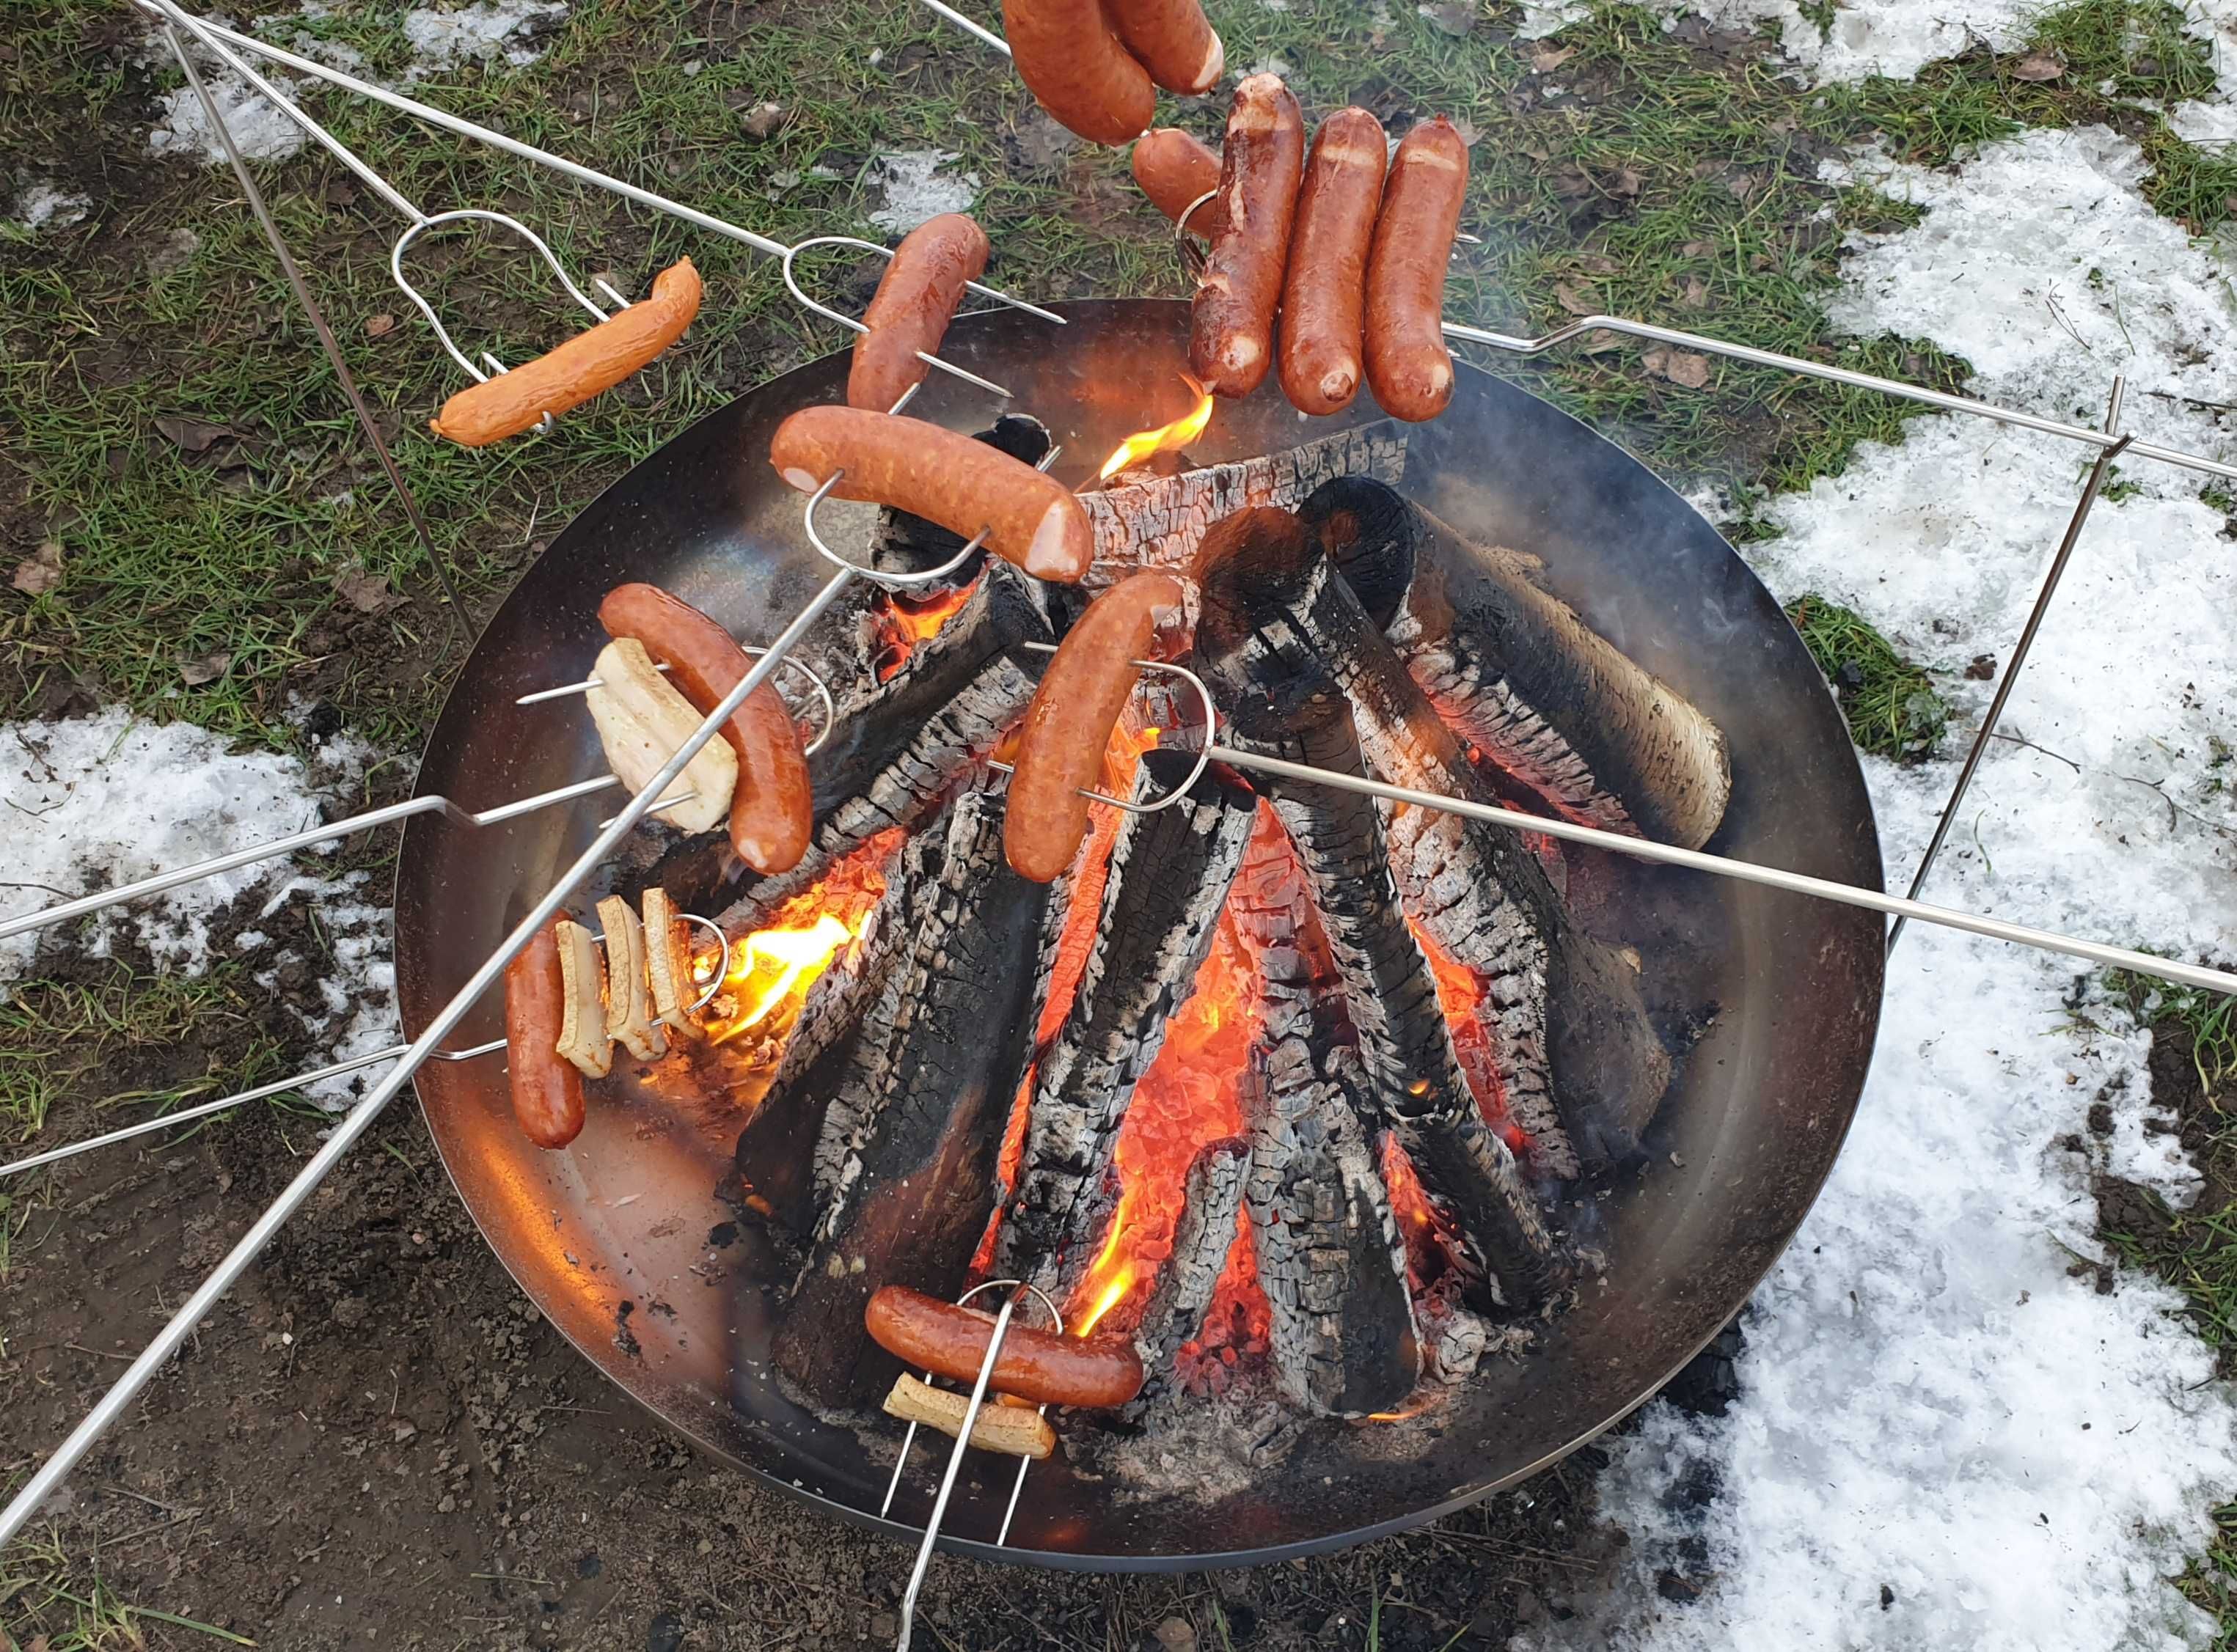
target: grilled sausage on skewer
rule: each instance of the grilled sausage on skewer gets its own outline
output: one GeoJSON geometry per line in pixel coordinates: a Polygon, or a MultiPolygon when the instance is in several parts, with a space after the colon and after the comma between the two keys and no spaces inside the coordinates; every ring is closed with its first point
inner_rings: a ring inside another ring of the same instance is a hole
{"type": "MultiPolygon", "coordinates": [[[[1125,1404],[1137,1394],[1144,1380],[1143,1366],[1133,1347],[1122,1342],[1090,1342],[1014,1323],[1007,1329],[990,1379],[990,1390],[1035,1403],[1108,1408],[1125,1404]]],[[[888,1286],[874,1293],[865,1309],[865,1326],[880,1346],[910,1366],[965,1382],[974,1381],[991,1339],[993,1316],[907,1287],[888,1286]]]]}
{"type": "Polygon", "coordinates": [[[1452,246],[1458,229],[1468,170],[1467,146],[1449,120],[1441,115],[1415,125],[1394,154],[1377,224],[1366,289],[1366,367],[1370,387],[1386,412],[1416,423],[1436,417],[1449,402],[1455,384],[1452,360],[1442,332],[1444,288],[1452,246]]]}
{"type": "Polygon", "coordinates": [[[1360,383],[1367,264],[1383,184],[1387,148],[1382,125],[1366,109],[1349,107],[1326,118],[1316,135],[1299,196],[1293,239],[1303,254],[1290,258],[1284,283],[1280,324],[1280,373],[1282,386],[1294,405],[1307,414],[1330,415],[1350,403],[1360,383]]]}
{"type": "Polygon", "coordinates": [[[1126,142],[1147,128],[1154,117],[1156,95],[1148,73],[1119,41],[1099,0],[1003,0],[1004,34],[1020,78],[1050,116],[1068,129],[1093,142],[1114,146],[1126,142]]]}
{"type": "Polygon", "coordinates": [[[877,503],[922,517],[967,538],[987,530],[987,545],[997,554],[1042,579],[1074,583],[1085,576],[1092,556],[1092,533],[1084,508],[1066,489],[1032,466],[960,433],[913,418],[823,405],[798,411],[782,421],[771,442],[771,461],[789,484],[812,493],[836,471],[844,471],[833,497],[877,503]]]}
{"type": "Polygon", "coordinates": [[[1274,322],[1289,254],[1304,149],[1302,115],[1296,99],[1277,76],[1261,73],[1238,85],[1226,124],[1219,201],[1224,216],[1211,240],[1191,308],[1191,364],[1196,377],[1217,395],[1239,397],[1256,390],[1273,362],[1274,322]]]}
{"type": "Polygon", "coordinates": [[[564,1018],[564,991],[557,931],[561,920],[556,918],[541,928],[505,968],[505,984],[508,1077],[514,1115],[524,1133],[537,1146],[551,1150],[566,1146],[581,1131],[586,1114],[581,1073],[556,1053],[564,1018]]]}
{"type": "MultiPolygon", "coordinates": [[[[806,852],[812,827],[810,784],[802,743],[791,713],[772,686],[765,682],[727,720],[721,732],[736,760],[736,783],[729,801],[729,839],[734,849],[754,871],[767,875],[790,870],[806,852]]],[[[600,604],[599,621],[611,636],[634,638],[654,662],[669,667],[668,681],[703,715],[723,700],[749,670],[752,662],[723,626],[676,596],[649,583],[632,582],[615,588],[600,604]]]]}
{"type": "Polygon", "coordinates": [[[1087,830],[1089,800],[1082,794],[1099,773],[1105,747],[1138,679],[1134,661],[1149,648],[1160,612],[1178,607],[1184,597],[1180,582],[1169,575],[1147,572],[1133,575],[1096,598],[1066,635],[1045,672],[1024,719],[1005,812],[1005,853],[1011,867],[1024,878],[1046,884],[1067,868],[1087,830]]]}
{"type": "Polygon", "coordinates": [[[548,414],[559,415],[617,385],[648,365],[677,340],[695,318],[703,298],[703,281],[687,257],[657,276],[651,293],[535,359],[459,392],[448,399],[429,427],[434,433],[465,446],[481,446],[529,430],[548,414]]]}
{"type": "Polygon", "coordinates": [[[1217,83],[1224,69],[1224,47],[1197,0],[1106,0],[1110,15],[1122,42],[1158,86],[1174,93],[1191,95],[1206,93],[1217,83]]]}
{"type": "Polygon", "coordinates": [[[966,214],[940,214],[907,235],[895,251],[863,317],[868,331],[856,337],[848,379],[848,405],[876,412],[889,409],[930,370],[917,352],[936,353],[967,286],[985,270],[992,249],[984,231],[966,214]]]}
{"type": "Polygon", "coordinates": [[[1221,156],[1191,134],[1176,128],[1158,128],[1136,141],[1131,155],[1131,168],[1137,184],[1157,208],[1171,220],[1178,221],[1191,205],[1210,193],[1215,195],[1194,214],[1188,227],[1193,232],[1210,238],[1224,217],[1215,193],[1221,181],[1221,156]]]}

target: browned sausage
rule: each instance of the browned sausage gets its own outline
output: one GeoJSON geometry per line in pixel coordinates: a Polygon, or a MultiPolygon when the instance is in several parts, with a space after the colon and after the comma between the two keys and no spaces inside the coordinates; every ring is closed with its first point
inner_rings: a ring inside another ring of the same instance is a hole
{"type": "Polygon", "coordinates": [[[508,965],[505,975],[508,1074],[514,1114],[525,1135],[541,1149],[563,1149],[580,1132],[586,1115],[582,1075],[556,1052],[564,1015],[564,995],[555,917],[539,930],[508,965]]]}
{"type": "Polygon", "coordinates": [[[1304,150],[1302,114],[1296,100],[1277,76],[1250,76],[1237,87],[1226,125],[1219,201],[1225,215],[1211,243],[1191,308],[1191,362],[1196,376],[1217,396],[1243,397],[1256,389],[1273,364],[1274,323],[1290,248],[1304,150]]]}
{"type": "Polygon", "coordinates": [[[868,331],[858,335],[854,347],[847,398],[850,406],[881,412],[892,407],[902,393],[921,381],[930,369],[917,352],[935,352],[958,306],[966,285],[984,272],[992,248],[983,230],[966,214],[945,214],[932,218],[906,236],[895,252],[863,317],[868,331]]]}
{"type": "Polygon", "coordinates": [[[1468,171],[1468,147],[1449,120],[1439,115],[1417,124],[1401,143],[1392,159],[1369,266],[1366,292],[1366,368],[1369,385],[1383,410],[1404,420],[1420,421],[1435,418],[1449,402],[1454,388],[1453,364],[1442,332],[1443,297],[1451,249],[1459,227],[1468,171]]]}
{"type": "MultiPolygon", "coordinates": [[[[738,759],[738,777],[729,815],[729,842],[747,865],[764,875],[789,871],[807,850],[812,826],[811,789],[803,748],[795,720],[773,687],[765,682],[726,721],[722,732],[738,759]]],[[[703,714],[712,709],[747,675],[752,661],[723,627],[678,597],[650,583],[632,582],[614,589],[601,603],[598,618],[610,636],[636,638],[657,664],[666,665],[672,686],[703,714]]]]}
{"type": "Polygon", "coordinates": [[[1316,134],[1299,197],[1293,240],[1301,252],[1289,261],[1283,291],[1280,324],[1280,379],[1293,405],[1310,415],[1333,414],[1351,402],[1361,378],[1366,267],[1383,183],[1387,147],[1382,125],[1369,112],[1355,106],[1329,115],[1316,134]]]}
{"type": "Polygon", "coordinates": [[[1148,198],[1168,219],[1177,221],[1192,203],[1209,194],[1214,196],[1194,214],[1189,227],[1197,234],[1211,236],[1223,220],[1217,195],[1222,171],[1220,155],[1191,134],[1176,128],[1158,128],[1135,141],[1130,162],[1134,179],[1148,198]]]}
{"type": "Polygon", "coordinates": [[[561,414],[612,387],[648,365],[680,338],[699,311],[703,284],[687,257],[659,273],[649,295],[537,359],[451,396],[429,427],[434,433],[465,446],[485,445],[530,429],[547,413],[561,414]]]}
{"type": "MultiPolygon", "coordinates": [[[[1141,1388],[1145,1372],[1134,1349],[1124,1342],[1071,1338],[1018,1323],[1013,1319],[990,1378],[989,1389],[1029,1402],[1094,1407],[1116,1407],[1132,1399],[1141,1388]]],[[[902,1287],[884,1287],[874,1293],[865,1309],[865,1327],[879,1345],[909,1366],[963,1382],[974,1382],[991,1339],[993,1316],[902,1287]]]]}
{"type": "Polygon", "coordinates": [[[967,538],[987,530],[988,548],[1039,578],[1075,583],[1085,576],[1092,555],[1092,530],[1080,502],[1059,484],[1018,459],[965,435],[916,419],[831,405],[799,410],[782,422],[771,442],[770,460],[790,485],[811,493],[835,471],[845,471],[834,497],[878,503],[922,517],[967,538]]]}
{"type": "Polygon", "coordinates": [[[1154,118],[1156,94],[1148,73],[1119,41],[1099,0],[1003,0],[1004,32],[1020,76],[1048,115],[1065,128],[1093,142],[1113,146],[1125,143],[1147,128],[1154,118]]]}
{"type": "Polygon", "coordinates": [[[1005,811],[1005,852],[1012,869],[1033,881],[1049,882],[1066,870],[1087,831],[1089,801],[1081,790],[1092,787],[1101,769],[1105,749],[1138,675],[1133,662],[1152,642],[1158,610],[1176,608],[1184,597],[1178,580],[1163,573],[1142,572],[1132,576],[1095,598],[1068,632],[1048,664],[1025,716],[1005,811]]]}
{"type": "Polygon", "coordinates": [[[1217,84],[1224,69],[1224,47],[1197,0],[1105,0],[1109,14],[1125,46],[1140,63],[1156,84],[1173,93],[1192,95],[1205,93],[1217,84]]]}

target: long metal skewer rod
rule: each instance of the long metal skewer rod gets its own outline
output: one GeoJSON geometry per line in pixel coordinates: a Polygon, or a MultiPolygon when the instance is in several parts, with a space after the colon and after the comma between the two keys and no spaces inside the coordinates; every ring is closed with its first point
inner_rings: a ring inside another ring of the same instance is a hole
{"type": "Polygon", "coordinates": [[[1492,824],[1580,843],[1655,862],[1675,865],[2010,942],[2226,994],[2237,995],[2237,975],[1872,891],[1855,885],[1627,836],[1557,819],[1530,814],[1323,770],[1213,744],[1205,748],[1213,759],[1229,765],[1463,816],[1492,824]]]}
{"type": "Polygon", "coordinates": [[[499,977],[507,964],[634,827],[754,690],[773,675],[781,661],[851,583],[851,576],[839,576],[825,584],[769,646],[769,650],[735,686],[606,829],[600,833],[430,1022],[386,1076],[337,1123],[331,1135],[60,1446],[0,1512],[0,1547],[12,1540],[286,1223],[499,977]]]}
{"type": "Polygon", "coordinates": [[[969,1439],[983,1405],[993,1372],[1023,1290],[1006,1294],[994,1320],[988,1346],[978,1372],[954,1445],[950,1453],[901,1603],[896,1652],[907,1652],[912,1640],[915,1609],[969,1439]]]}
{"type": "MultiPolygon", "coordinates": [[[[1909,885],[1908,897],[1918,898],[2014,689],[2075,546],[2115,460],[2128,445],[2125,440],[2099,453],[2059,545],[2040,585],[2036,600],[1909,885]]],[[[2116,429],[2125,392],[2125,376],[2115,376],[2105,422],[2108,431],[2116,429]]],[[[1885,944],[1891,953],[1907,921],[1898,916],[1890,928],[1885,944]]]]}

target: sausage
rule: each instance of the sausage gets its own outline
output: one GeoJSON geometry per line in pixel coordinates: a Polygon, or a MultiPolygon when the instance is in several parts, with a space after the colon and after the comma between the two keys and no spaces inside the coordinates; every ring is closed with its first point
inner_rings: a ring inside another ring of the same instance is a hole
{"type": "Polygon", "coordinates": [[[1211,244],[1191,308],[1191,363],[1196,377],[1217,396],[1243,397],[1257,388],[1273,363],[1274,320],[1288,259],[1304,150],[1302,114],[1296,100],[1277,76],[1261,74],[1248,77],[1237,87],[1226,124],[1219,199],[1224,215],[1211,244]]]}
{"type": "MultiPolygon", "coordinates": [[[[807,850],[812,826],[812,793],[803,746],[793,716],[772,685],[765,682],[727,720],[721,732],[737,758],[737,780],[729,808],[729,833],[732,846],[747,865],[763,875],[789,871],[807,850]]],[[[670,683],[704,715],[745,676],[752,662],[724,627],[674,595],[650,584],[633,582],[615,588],[600,604],[599,620],[610,636],[636,638],[657,664],[667,666],[670,683]]]]}
{"type": "Polygon", "coordinates": [[[1152,641],[1158,610],[1175,608],[1184,600],[1180,582],[1170,575],[1145,571],[1130,576],[1094,599],[1072,628],[1048,663],[1024,719],[1005,813],[1005,852],[1011,868],[1031,881],[1050,882],[1066,870],[1087,831],[1089,800],[1081,792],[1093,785],[1100,771],[1105,747],[1138,679],[1133,660],[1144,655],[1152,641]]]}
{"type": "Polygon", "coordinates": [[[1154,119],[1156,94],[1148,73],[1119,41],[1099,0],[1003,0],[1004,33],[1020,77],[1049,115],[1069,130],[1093,142],[1112,146],[1125,143],[1146,129],[1154,119]]]}
{"type": "Polygon", "coordinates": [[[917,352],[935,353],[967,284],[985,270],[992,249],[985,232],[966,214],[936,215],[908,234],[895,251],[864,315],[868,331],[856,337],[846,396],[850,406],[881,412],[890,408],[930,370],[917,352]]]}
{"type": "Polygon", "coordinates": [[[1375,397],[1388,413],[1415,423],[1435,418],[1449,402],[1455,385],[1452,359],[1442,332],[1443,297],[1451,249],[1459,226],[1468,170],[1467,146],[1449,120],[1440,115],[1415,125],[1393,155],[1375,234],[1366,286],[1366,370],[1375,397]]]}
{"type": "Polygon", "coordinates": [[[1157,85],[1177,94],[1193,95],[1211,91],[1224,71],[1224,46],[1197,0],[1105,0],[1109,15],[1125,47],[1139,62],[1157,85]]]}
{"type": "Polygon", "coordinates": [[[703,294],[702,280],[687,257],[659,273],[649,295],[530,362],[456,393],[447,400],[429,428],[436,434],[465,446],[482,446],[531,429],[546,414],[562,414],[622,382],[657,358],[683,335],[698,312],[703,294]]]}
{"type": "MultiPolygon", "coordinates": [[[[1013,1322],[1006,1332],[988,1387],[1027,1401],[1076,1406],[1114,1407],[1132,1399],[1145,1381],[1141,1361],[1130,1344],[1067,1337],[1013,1322]]],[[[874,1293],[865,1309],[865,1328],[880,1346],[911,1366],[961,1381],[974,1381],[992,1337],[992,1316],[904,1287],[887,1286],[874,1293]]]]}
{"type": "Polygon", "coordinates": [[[1214,195],[1193,216],[1190,228],[1209,238],[1224,220],[1217,194],[1222,170],[1220,155],[1191,134],[1177,128],[1158,128],[1135,141],[1130,164],[1137,184],[1165,217],[1177,222],[1191,204],[1209,194],[1214,195]]]}
{"type": "Polygon", "coordinates": [[[812,493],[836,471],[845,472],[833,491],[839,498],[874,502],[924,518],[967,539],[987,530],[988,548],[1039,578],[1072,584],[1085,576],[1092,556],[1092,531],[1085,509],[1069,490],[1033,467],[971,437],[913,418],[834,405],[817,405],[795,411],[781,424],[771,442],[770,460],[790,486],[812,493]]]}
{"type": "Polygon", "coordinates": [[[1323,122],[1314,139],[1299,197],[1292,241],[1304,253],[1290,260],[1283,288],[1280,324],[1280,380],[1286,395],[1299,411],[1314,415],[1333,414],[1350,403],[1361,379],[1366,270],[1383,182],[1387,150],[1384,129],[1371,112],[1355,107],[1338,111],[1323,122]]]}
{"type": "Polygon", "coordinates": [[[557,931],[561,919],[556,917],[540,929],[507,966],[505,977],[508,1075],[514,1115],[523,1131],[538,1147],[554,1149],[566,1146],[584,1128],[585,1105],[582,1076],[555,1052],[564,1015],[564,997],[557,931]]]}

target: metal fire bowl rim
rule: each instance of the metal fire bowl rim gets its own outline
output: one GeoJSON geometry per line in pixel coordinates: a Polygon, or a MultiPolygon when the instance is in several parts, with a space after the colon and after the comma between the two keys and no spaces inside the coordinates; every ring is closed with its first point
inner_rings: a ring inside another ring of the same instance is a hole
{"type": "MultiPolygon", "coordinates": [[[[1327,1552],[1420,1527],[1541,1471],[1618,1424],[1653,1396],[1736,1313],[1785,1249],[1833,1165],[1861,1092],[1877,1023],[1884,968],[1879,920],[1871,914],[1838,907],[1819,909],[1815,926],[1841,944],[1840,964],[1854,971],[1854,1002],[1843,1025],[1843,1065],[1831,1076],[1821,1116],[1812,1116],[1808,1152],[1778,1190],[1762,1235],[1748,1240],[1749,1261],[1716,1280],[1714,1313],[1694,1310],[1693,1328],[1680,1341],[1672,1342],[1620,1403],[1480,1482],[1468,1481],[1387,1514],[1354,1523],[1340,1517],[1323,1530],[1220,1548],[1195,1543],[1173,1550],[1101,1544],[1081,1548],[998,1547],[973,1536],[942,1534],[941,1550],[982,1559],[1030,1563],[1064,1570],[1146,1572],[1262,1563],[1327,1552]]],[[[759,492],[778,497],[781,510],[796,517],[799,496],[778,484],[764,462],[766,427],[792,408],[838,398],[848,361],[844,352],[794,368],[702,418],[617,479],[564,529],[522,576],[492,616],[448,691],[424,751],[419,788],[447,791],[459,778],[452,772],[460,739],[510,699],[518,682],[498,682],[493,693],[485,656],[523,631],[541,640],[538,665],[556,682],[572,667],[573,655],[554,629],[571,629],[581,643],[585,616],[555,612],[550,588],[556,585],[600,589],[623,577],[644,577],[625,563],[617,570],[573,565],[597,558],[675,510],[689,509],[660,494],[695,491],[689,484],[678,490],[662,462],[679,451],[735,468],[736,460],[709,458],[711,442],[735,426],[745,431],[749,451],[742,470],[766,479],[759,492]]],[[[1498,416],[1521,419],[1532,438],[1565,454],[1588,456],[1601,470],[1606,491],[1626,496],[1696,555],[1723,555],[1726,581],[1759,611],[1746,617],[1761,622],[1765,607],[1779,622],[1742,641],[1764,652],[1765,683],[1790,691],[1805,681],[1815,692],[1784,703],[1782,737],[1825,748],[1816,789],[1837,793],[1847,833],[1828,851],[1795,849],[1779,863],[1878,888],[1881,878],[1877,833],[1856,756],[1831,698],[1778,606],[1731,548],[1685,500],[1617,446],[1574,418],[1512,385],[1462,363],[1455,408],[1435,425],[1411,427],[1407,492],[1416,497],[1415,461],[1435,474],[1455,468],[1455,460],[1438,458],[1441,444],[1468,442],[1464,430],[1498,416]]],[[[617,1355],[603,1310],[587,1318],[556,1296],[550,1276],[552,1241],[514,1249],[492,1229],[518,1227],[522,1213],[498,1223],[486,1167],[474,1162],[472,1130],[462,1130],[454,1091],[474,1078],[463,1069],[478,1064],[497,1073],[497,1063],[429,1065],[414,1082],[425,1119],[444,1166],[483,1238],[521,1290],[586,1360],[614,1381],[638,1405],[710,1453],[775,1490],[854,1524],[911,1543],[921,1537],[921,1525],[887,1517],[743,1456],[736,1417],[708,1422],[705,1412],[682,1404],[676,1392],[662,1388],[645,1367],[617,1355]]],[[[440,882],[427,886],[434,868],[461,851],[459,836],[480,836],[489,842],[463,845],[464,859],[498,865],[498,843],[491,833],[508,833],[515,853],[506,865],[514,879],[540,892],[587,839],[588,825],[611,800],[594,799],[563,813],[571,819],[575,834],[562,855],[552,846],[559,839],[545,832],[540,858],[548,865],[538,882],[522,864],[521,839],[537,839],[537,817],[528,817],[519,831],[490,827],[475,835],[427,817],[408,822],[399,850],[394,893],[398,931],[396,997],[407,1032],[417,1031],[434,1002],[438,965],[418,942],[431,915],[439,918],[444,900],[472,898],[440,882]]],[[[1048,370],[1026,365],[1048,355],[1043,339],[1020,336],[1043,324],[1022,322],[1004,311],[958,319],[942,353],[995,378],[1046,378],[1048,370]]],[[[1140,348],[1184,337],[1187,306],[1176,299],[1088,299],[1052,306],[1072,324],[1072,339],[1117,335],[1140,348]]],[[[764,594],[766,613],[742,612],[742,597],[725,603],[689,589],[683,593],[746,635],[769,635],[797,605],[810,587],[795,580],[792,589],[764,594]]],[[[914,412],[964,430],[984,425],[987,407],[934,374],[914,412]]],[[[1285,405],[1270,412],[1264,392],[1223,416],[1237,424],[1297,431],[1285,405]]],[[[1688,692],[1686,658],[1657,659],[1651,637],[1613,639],[1688,692]]],[[[494,800],[534,789],[489,771],[487,762],[466,779],[469,793],[494,800]]],[[[1380,417],[1369,405],[1349,416],[1316,422],[1290,439],[1298,440],[1380,417]]],[[[1063,407],[1055,401],[1035,406],[1028,395],[1025,407],[1056,425],[1059,439],[1078,444],[1079,434],[1063,428],[1063,407]]],[[[1091,471],[1100,449],[1085,452],[1073,446],[1059,474],[1091,471]]],[[[1577,591],[1564,589],[1602,632],[1620,629],[1577,591]]],[[[493,1002],[483,1004],[460,1033],[494,1023],[502,1012],[493,1002]]],[[[1529,521],[1518,519],[1505,535],[1506,542],[1532,550],[1529,521]]],[[[1517,473],[1538,469],[1536,453],[1508,471],[1512,485],[1526,489],[1534,484],[1517,473]]],[[[1721,831],[1712,849],[1745,851],[1721,831]]],[[[1338,1484],[1322,1500],[1340,1505],[1349,1499],[1338,1484]]],[[[795,527],[782,550],[807,552],[795,527]]],[[[1434,497],[1423,502],[1453,519],[1448,501],[1434,497]]],[[[517,749],[495,760],[498,769],[511,767],[517,749]]],[[[543,1170],[571,1155],[543,1155],[543,1170]]],[[[509,1118],[488,1138],[502,1145],[509,1118]]],[[[1484,468],[1471,451],[1461,470],[1484,468]]],[[[921,1478],[928,1459],[921,1451],[913,1459],[921,1478]]],[[[770,522],[749,525],[786,537],[770,522]]],[[[808,577],[820,584],[823,570],[815,564],[808,577]]],[[[766,582],[785,586],[782,569],[766,582]]],[[[1137,373],[1132,386],[1149,383],[1147,373],[1137,373]]],[[[518,673],[518,661],[499,661],[518,673]]],[[[947,1440],[935,1441],[944,1457],[947,1440]]],[[[1742,888],[1727,884],[1719,893],[1742,888]]]]}

